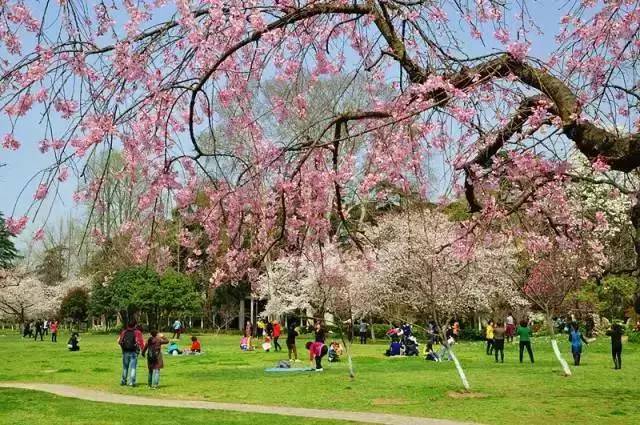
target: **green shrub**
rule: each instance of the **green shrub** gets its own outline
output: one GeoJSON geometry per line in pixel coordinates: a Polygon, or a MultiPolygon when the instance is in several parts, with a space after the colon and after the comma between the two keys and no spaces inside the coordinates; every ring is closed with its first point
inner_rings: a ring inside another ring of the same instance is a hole
{"type": "Polygon", "coordinates": [[[376,339],[382,339],[386,338],[386,334],[388,330],[392,327],[388,324],[373,324],[373,329],[376,339]]]}
{"type": "Polygon", "coordinates": [[[485,340],[485,334],[484,330],[479,330],[474,327],[464,327],[460,331],[459,339],[463,340],[472,341],[478,341],[485,340]]]}
{"type": "Polygon", "coordinates": [[[640,344],[640,332],[636,331],[632,329],[627,329],[626,334],[628,337],[628,342],[631,343],[640,344]]]}

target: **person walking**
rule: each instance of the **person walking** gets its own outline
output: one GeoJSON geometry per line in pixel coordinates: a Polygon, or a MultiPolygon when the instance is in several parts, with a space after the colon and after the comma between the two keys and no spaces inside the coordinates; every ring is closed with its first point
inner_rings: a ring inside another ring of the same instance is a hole
{"type": "Polygon", "coordinates": [[[280,351],[282,350],[281,346],[278,341],[281,334],[281,326],[278,320],[274,320],[273,323],[273,333],[274,351],[280,351]]]}
{"type": "Polygon", "coordinates": [[[506,324],[506,338],[507,342],[513,342],[513,338],[516,330],[514,317],[513,316],[511,312],[507,315],[505,322],[506,324]]]}
{"type": "Polygon", "coordinates": [[[40,337],[40,340],[43,341],[43,322],[39,320],[36,320],[35,325],[35,331],[34,340],[38,341],[37,340],[39,334],[40,337]]]}
{"type": "Polygon", "coordinates": [[[526,348],[532,365],[534,362],[534,358],[531,345],[531,341],[532,331],[528,324],[526,320],[522,320],[517,328],[516,333],[519,338],[519,359],[521,364],[523,361],[523,357],[524,349],[526,348]]]}
{"type": "Polygon", "coordinates": [[[50,325],[51,333],[51,342],[53,342],[57,343],[58,325],[58,321],[56,320],[54,321],[52,321],[50,325]]]}
{"type": "Polygon", "coordinates": [[[622,341],[622,336],[624,335],[624,331],[622,327],[619,323],[614,323],[610,329],[605,333],[612,338],[611,339],[612,356],[614,363],[614,369],[621,369],[621,363],[622,341]]]}
{"type": "Polygon", "coordinates": [[[493,352],[494,340],[494,326],[493,328],[494,323],[491,319],[487,322],[485,335],[486,341],[486,354],[490,356],[493,352]]]}
{"type": "Polygon", "coordinates": [[[172,327],[173,331],[173,339],[180,339],[180,336],[182,332],[183,326],[180,320],[176,319],[174,322],[172,327]]]}
{"type": "Polygon", "coordinates": [[[128,384],[134,388],[136,385],[136,380],[137,358],[139,352],[145,348],[144,338],[141,331],[137,329],[135,321],[130,321],[125,328],[121,332],[118,339],[118,343],[122,350],[123,369],[122,370],[121,385],[124,386],[128,384]]]}
{"type": "Polygon", "coordinates": [[[496,327],[493,330],[493,347],[495,358],[496,364],[498,361],[498,357],[500,353],[501,363],[504,363],[504,346],[506,330],[504,324],[501,320],[496,323],[496,327]]]}
{"type": "Polygon", "coordinates": [[[575,367],[580,365],[582,349],[582,344],[583,342],[588,345],[588,342],[582,334],[579,329],[578,323],[573,321],[572,327],[569,333],[569,341],[571,344],[571,349],[574,362],[575,367]]]}
{"type": "Polygon", "coordinates": [[[162,345],[170,343],[169,341],[163,334],[159,334],[155,329],[150,332],[151,336],[142,350],[142,356],[147,358],[148,372],[148,384],[151,389],[157,389],[159,385],[160,371],[164,366],[162,352],[162,345]]]}
{"type": "Polygon", "coordinates": [[[296,329],[297,322],[293,319],[288,322],[287,336],[286,343],[288,350],[289,362],[299,362],[297,351],[296,342],[296,338],[299,334],[296,329]]]}
{"type": "Polygon", "coordinates": [[[365,321],[361,319],[359,324],[359,328],[360,344],[367,344],[367,333],[368,325],[365,321]]]}

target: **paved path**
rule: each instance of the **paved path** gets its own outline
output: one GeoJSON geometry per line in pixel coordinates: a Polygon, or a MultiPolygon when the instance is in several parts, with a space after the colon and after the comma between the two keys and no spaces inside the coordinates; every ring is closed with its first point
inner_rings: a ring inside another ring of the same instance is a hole
{"type": "Polygon", "coordinates": [[[192,400],[179,400],[123,395],[65,385],[37,383],[0,382],[0,387],[41,391],[61,396],[96,402],[149,406],[235,411],[240,412],[266,414],[272,414],[321,419],[339,420],[391,425],[460,425],[464,423],[446,420],[377,413],[302,408],[232,403],[200,401],[192,400]]]}

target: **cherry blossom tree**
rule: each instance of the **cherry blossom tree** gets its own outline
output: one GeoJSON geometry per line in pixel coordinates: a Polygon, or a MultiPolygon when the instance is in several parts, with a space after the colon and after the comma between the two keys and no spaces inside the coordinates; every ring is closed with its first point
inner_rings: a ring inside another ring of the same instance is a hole
{"type": "MultiPolygon", "coordinates": [[[[546,182],[541,190],[542,197],[534,196],[534,200],[528,208],[502,221],[502,225],[508,227],[515,244],[519,247],[520,267],[514,273],[514,282],[524,296],[536,307],[544,313],[551,337],[551,344],[555,354],[566,376],[571,375],[571,371],[559,351],[553,327],[553,317],[561,312],[567,297],[589,278],[601,274],[608,262],[605,252],[606,241],[612,230],[600,211],[595,212],[586,210],[580,198],[571,198],[567,193],[557,190],[559,184],[557,180],[551,183],[546,182]]],[[[522,192],[522,187],[517,192],[522,192]]]]}
{"type": "MultiPolygon", "coordinates": [[[[31,10],[24,0],[0,1],[0,44],[6,53],[0,61],[0,108],[10,124],[0,137],[2,149],[18,150],[23,142],[15,131],[23,121],[39,115],[43,130],[40,149],[52,158],[52,166],[40,173],[32,199],[38,205],[72,174],[80,175],[93,153],[123,147],[123,176],[144,178],[149,188],[136,199],[136,220],[154,223],[171,205],[184,213],[185,221],[201,223],[207,236],[209,253],[225,252],[212,278],[213,285],[251,275],[274,246],[292,250],[326,242],[333,230],[331,218],[336,216],[356,248],[364,250],[365,241],[351,223],[346,203],[355,198],[387,198],[391,186],[426,198],[438,192],[456,196],[464,194],[473,216],[464,226],[477,242],[498,216],[514,216],[518,210],[533,209],[546,192],[566,192],[566,153],[576,148],[596,167],[630,173],[640,165],[640,146],[637,75],[640,49],[640,4],[637,0],[581,1],[559,5],[562,14],[551,50],[545,57],[532,57],[540,27],[523,2],[488,0],[469,2],[458,0],[251,0],[234,2],[211,0],[85,2],[64,0],[31,10]],[[356,109],[344,108],[337,98],[329,115],[286,139],[272,136],[265,122],[283,124],[304,118],[309,111],[306,94],[321,80],[340,74],[365,82],[356,109]],[[287,96],[263,90],[264,81],[274,79],[292,84],[287,96]],[[214,133],[221,107],[230,111],[223,135],[214,133]],[[272,105],[269,111],[257,114],[256,101],[272,105]],[[429,177],[440,171],[443,191],[429,177]],[[207,202],[197,202],[196,194],[203,192],[207,202]],[[223,144],[231,136],[243,143],[223,144]]],[[[145,253],[154,226],[124,224],[140,255],[145,253]]],[[[77,201],[98,201],[105,179],[99,174],[74,196],[77,201]]],[[[19,234],[37,210],[17,211],[6,220],[9,232],[19,234]]],[[[640,229],[640,204],[636,201],[632,214],[634,229],[640,229]]]]}
{"type": "Polygon", "coordinates": [[[0,317],[22,324],[29,320],[56,316],[65,295],[74,289],[87,289],[89,284],[87,280],[80,278],[72,278],[55,285],[49,285],[37,279],[34,275],[23,268],[19,267],[6,272],[2,280],[4,285],[0,291],[0,317]]]}
{"type": "Polygon", "coordinates": [[[370,280],[372,284],[369,296],[377,299],[381,309],[387,314],[409,321],[433,319],[441,330],[444,343],[449,349],[464,387],[468,390],[470,386],[458,359],[444,334],[444,327],[456,317],[482,310],[490,310],[493,302],[499,298],[514,308],[528,304],[514,289],[511,279],[517,265],[516,251],[508,242],[499,238],[489,241],[491,235],[485,235],[488,243],[483,247],[471,251],[462,241],[466,231],[440,212],[423,209],[418,209],[382,217],[377,225],[367,229],[367,234],[377,248],[377,261],[370,280]]]}

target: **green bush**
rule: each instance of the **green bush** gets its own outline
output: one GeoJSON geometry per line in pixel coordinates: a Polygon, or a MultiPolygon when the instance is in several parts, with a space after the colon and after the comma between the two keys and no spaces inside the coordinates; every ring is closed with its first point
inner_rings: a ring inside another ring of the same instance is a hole
{"type": "Polygon", "coordinates": [[[627,329],[626,334],[628,337],[628,342],[631,343],[640,344],[640,332],[636,331],[632,329],[627,329]]]}
{"type": "Polygon", "coordinates": [[[389,329],[390,329],[390,325],[386,324],[373,324],[373,329],[376,339],[382,339],[386,338],[386,334],[389,329]]]}
{"type": "Polygon", "coordinates": [[[461,329],[459,337],[461,340],[474,341],[478,341],[485,340],[485,334],[484,330],[479,330],[474,327],[466,327],[461,329]]]}

